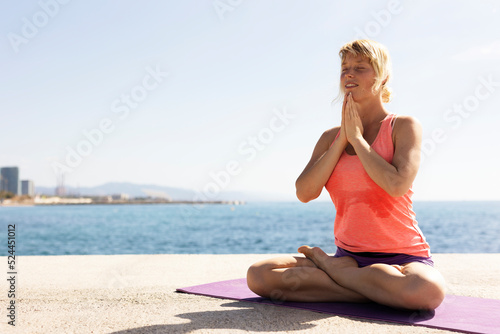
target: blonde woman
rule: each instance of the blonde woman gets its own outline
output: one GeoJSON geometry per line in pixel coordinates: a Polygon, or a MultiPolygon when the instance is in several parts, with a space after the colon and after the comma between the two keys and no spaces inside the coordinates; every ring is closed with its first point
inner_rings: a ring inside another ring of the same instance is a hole
{"type": "Polygon", "coordinates": [[[316,302],[362,302],[373,301],[396,308],[417,309],[434,309],[440,305],[445,295],[444,279],[434,267],[430,252],[430,248],[418,226],[412,207],[412,184],[419,168],[421,141],[421,126],[414,118],[407,116],[397,116],[388,112],[382,104],[390,101],[391,93],[388,84],[391,77],[391,67],[389,55],[385,47],[376,42],[368,40],[356,40],[343,46],[339,53],[342,62],[340,80],[341,93],[344,97],[341,125],[325,131],[318,141],[309,162],[296,182],[297,197],[304,203],[318,198],[324,186],[328,191],[336,208],[334,231],[337,253],[331,257],[317,247],[301,246],[298,251],[306,256],[276,258],[259,262],[249,268],[247,278],[249,288],[261,296],[279,300],[316,302]]]}

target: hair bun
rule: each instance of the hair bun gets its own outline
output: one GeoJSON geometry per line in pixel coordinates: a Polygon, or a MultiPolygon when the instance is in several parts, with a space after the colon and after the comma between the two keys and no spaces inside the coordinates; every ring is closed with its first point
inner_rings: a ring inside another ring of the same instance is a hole
{"type": "Polygon", "coordinates": [[[386,85],[384,84],[381,89],[382,89],[382,100],[384,103],[388,103],[391,102],[392,98],[392,89],[386,85]]]}

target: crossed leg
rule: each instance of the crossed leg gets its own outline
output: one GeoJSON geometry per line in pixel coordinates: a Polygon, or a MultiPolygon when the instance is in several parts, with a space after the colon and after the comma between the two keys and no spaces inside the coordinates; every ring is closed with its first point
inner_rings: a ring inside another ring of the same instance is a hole
{"type": "Polygon", "coordinates": [[[326,302],[330,301],[345,302],[367,302],[369,300],[360,294],[341,286],[331,279],[327,273],[318,267],[309,259],[302,257],[285,256],[257,262],[248,269],[247,276],[247,284],[252,291],[261,296],[275,300],[288,301],[313,302],[326,302]]]}
{"type": "Polygon", "coordinates": [[[353,258],[349,257],[336,258],[329,256],[319,248],[303,246],[298,249],[307,258],[295,257],[289,257],[273,259],[259,262],[249,268],[247,276],[248,285],[251,290],[260,295],[269,298],[294,301],[320,302],[324,301],[337,302],[345,301],[354,302],[366,302],[370,300],[393,307],[413,309],[434,309],[444,300],[444,280],[439,272],[433,268],[424,264],[415,262],[397,266],[381,264],[376,264],[361,268],[353,258]]]}

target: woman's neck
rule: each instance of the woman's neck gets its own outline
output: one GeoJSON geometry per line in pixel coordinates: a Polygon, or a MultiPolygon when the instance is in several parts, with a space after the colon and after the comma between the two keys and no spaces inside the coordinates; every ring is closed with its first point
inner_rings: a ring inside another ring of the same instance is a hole
{"type": "Polygon", "coordinates": [[[359,115],[364,127],[368,126],[375,123],[379,122],[386,117],[389,113],[384,107],[381,99],[373,98],[375,99],[369,99],[362,101],[358,102],[358,111],[359,115]]]}

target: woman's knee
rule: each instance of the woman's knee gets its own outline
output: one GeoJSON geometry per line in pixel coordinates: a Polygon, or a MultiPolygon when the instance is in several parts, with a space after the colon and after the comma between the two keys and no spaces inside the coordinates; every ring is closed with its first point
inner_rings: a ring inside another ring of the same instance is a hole
{"type": "Polygon", "coordinates": [[[266,281],[267,271],[271,270],[266,264],[256,263],[249,267],[247,274],[247,284],[250,290],[257,294],[261,296],[266,297],[268,293],[266,281]]]}
{"type": "Polygon", "coordinates": [[[255,293],[264,297],[280,299],[278,295],[282,295],[288,291],[296,291],[303,285],[303,281],[309,279],[310,273],[307,269],[316,268],[313,262],[305,258],[300,258],[284,256],[261,261],[254,264],[247,270],[247,286],[255,293]]]}
{"type": "Polygon", "coordinates": [[[404,294],[404,302],[408,309],[432,310],[437,308],[441,304],[445,297],[445,289],[444,280],[433,277],[424,279],[421,278],[415,279],[410,288],[404,294]]]}
{"type": "Polygon", "coordinates": [[[290,259],[284,258],[276,258],[258,262],[249,267],[247,274],[247,284],[251,291],[263,297],[273,298],[277,291],[281,291],[291,284],[295,282],[295,281],[289,278],[285,269],[294,265],[290,265],[290,259]]]}

